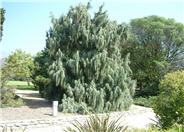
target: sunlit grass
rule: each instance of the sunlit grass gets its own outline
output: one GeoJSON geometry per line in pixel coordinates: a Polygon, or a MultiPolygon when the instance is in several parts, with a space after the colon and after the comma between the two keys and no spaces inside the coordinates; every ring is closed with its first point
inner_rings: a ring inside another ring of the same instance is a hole
{"type": "Polygon", "coordinates": [[[26,81],[8,81],[7,85],[11,86],[15,86],[17,88],[15,89],[22,90],[36,90],[33,84],[31,82],[29,87],[26,81]]]}
{"type": "MultiPolygon", "coordinates": [[[[13,86],[17,85],[15,86],[20,85],[27,85],[27,82],[25,81],[8,81],[7,85],[15,85],[13,86]]],[[[31,83],[30,81],[30,85],[34,85],[31,83]]]]}

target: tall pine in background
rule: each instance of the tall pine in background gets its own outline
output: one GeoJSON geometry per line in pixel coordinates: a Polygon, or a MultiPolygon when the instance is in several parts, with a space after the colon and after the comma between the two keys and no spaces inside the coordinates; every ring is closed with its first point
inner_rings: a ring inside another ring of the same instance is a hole
{"type": "Polygon", "coordinates": [[[128,26],[124,24],[119,24],[115,21],[110,21],[106,13],[102,11],[103,6],[100,7],[98,12],[97,12],[92,19],[88,11],[90,4],[86,5],[88,6],[80,5],[75,8],[71,7],[67,15],[63,15],[57,19],[52,15],[52,21],[53,25],[50,29],[47,34],[46,47],[50,56],[51,63],[49,67],[49,75],[51,80],[49,85],[46,89],[46,94],[49,99],[56,99],[61,101],[60,109],[64,112],[79,113],[95,112],[98,113],[112,111],[120,111],[128,108],[132,103],[132,98],[134,94],[134,90],[136,85],[136,82],[130,78],[131,70],[129,66],[129,54],[123,59],[120,53],[120,48],[127,39],[128,33],[128,26]]]}

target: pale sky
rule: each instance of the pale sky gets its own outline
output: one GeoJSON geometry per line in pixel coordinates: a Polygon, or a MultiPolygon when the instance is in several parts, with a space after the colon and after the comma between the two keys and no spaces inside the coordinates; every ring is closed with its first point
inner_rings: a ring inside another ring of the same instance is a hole
{"type": "MultiPolygon", "coordinates": [[[[50,13],[51,11],[57,19],[61,14],[66,14],[71,6],[75,6],[80,3],[87,4],[88,0],[28,0],[1,0],[1,6],[6,10],[5,19],[6,19],[3,26],[4,30],[3,31],[3,37],[0,45],[1,51],[1,57],[5,57],[9,55],[13,51],[16,49],[21,49],[33,55],[40,51],[45,47],[46,31],[48,31],[51,25],[50,20],[51,22],[50,13]]],[[[184,24],[184,0],[102,0],[91,0],[92,9],[89,10],[92,17],[95,11],[96,13],[100,5],[105,4],[104,9],[105,11],[106,9],[110,19],[118,21],[120,23],[124,22],[129,23],[131,19],[139,18],[148,16],[152,15],[156,15],[161,16],[167,18],[174,18],[176,21],[184,24]]]]}

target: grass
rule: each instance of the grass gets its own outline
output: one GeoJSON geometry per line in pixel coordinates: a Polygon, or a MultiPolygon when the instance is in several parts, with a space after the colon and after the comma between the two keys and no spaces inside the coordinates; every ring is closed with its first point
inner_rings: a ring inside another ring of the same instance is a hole
{"type": "Polygon", "coordinates": [[[16,86],[16,89],[21,90],[30,90],[35,91],[36,90],[33,84],[31,82],[29,87],[26,81],[8,81],[7,85],[12,86],[16,86]]]}
{"type": "MultiPolygon", "coordinates": [[[[7,85],[15,86],[16,85],[25,85],[23,86],[27,85],[27,82],[26,81],[8,81],[7,85]]],[[[30,85],[32,85],[33,87],[33,85],[30,81],[30,85]]]]}
{"type": "Polygon", "coordinates": [[[16,89],[21,90],[29,90],[36,91],[35,87],[33,85],[27,86],[29,85],[18,85],[17,84],[16,89]]]}

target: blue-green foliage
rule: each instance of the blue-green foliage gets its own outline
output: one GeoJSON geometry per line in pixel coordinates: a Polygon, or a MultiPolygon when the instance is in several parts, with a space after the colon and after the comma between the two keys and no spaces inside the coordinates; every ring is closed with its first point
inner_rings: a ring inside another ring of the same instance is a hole
{"type": "Polygon", "coordinates": [[[99,113],[100,112],[117,111],[126,109],[133,103],[132,97],[134,94],[134,90],[136,82],[130,78],[131,70],[129,67],[129,55],[127,55],[125,59],[122,58],[119,50],[121,45],[123,45],[128,35],[128,26],[124,24],[118,24],[114,21],[110,21],[106,13],[102,11],[102,5],[92,19],[88,11],[88,6],[80,5],[74,8],[72,6],[67,15],[63,15],[57,19],[52,16],[52,21],[53,25],[47,34],[46,47],[50,54],[51,62],[49,68],[49,74],[51,81],[47,89],[47,96],[51,99],[56,99],[61,100],[60,110],[64,112],[74,112],[80,113],[95,112],[99,113]]]}

